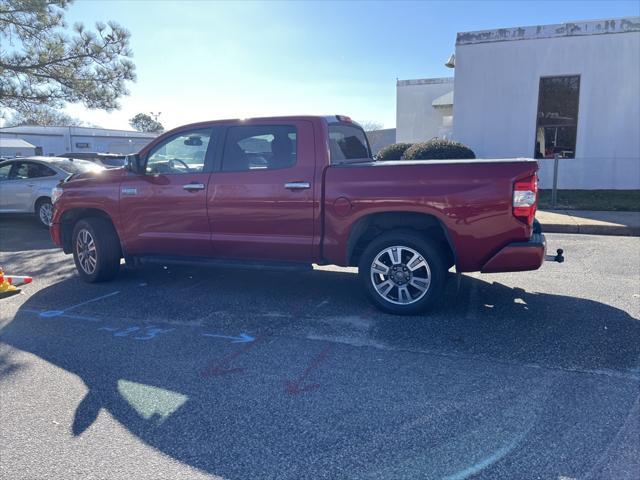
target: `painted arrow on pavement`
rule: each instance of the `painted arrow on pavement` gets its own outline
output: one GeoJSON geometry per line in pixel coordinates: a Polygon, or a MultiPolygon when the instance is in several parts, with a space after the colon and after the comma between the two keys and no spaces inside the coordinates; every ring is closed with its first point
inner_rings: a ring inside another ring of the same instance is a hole
{"type": "Polygon", "coordinates": [[[302,373],[299,377],[294,380],[285,380],[284,384],[286,393],[293,396],[307,392],[311,392],[316,390],[321,387],[319,383],[307,383],[308,377],[324,363],[327,359],[331,350],[331,345],[327,345],[311,362],[307,368],[302,373]]]}
{"type": "Polygon", "coordinates": [[[204,333],[201,335],[209,337],[223,338],[232,340],[231,343],[245,343],[254,342],[255,338],[243,332],[241,332],[239,336],[233,337],[235,336],[229,336],[213,334],[204,333]]]}
{"type": "Polygon", "coordinates": [[[230,366],[230,363],[237,358],[246,353],[265,338],[259,335],[255,342],[244,342],[247,344],[235,351],[217,360],[210,362],[201,373],[202,378],[222,376],[231,373],[241,373],[245,371],[245,368],[235,368],[230,366]]]}

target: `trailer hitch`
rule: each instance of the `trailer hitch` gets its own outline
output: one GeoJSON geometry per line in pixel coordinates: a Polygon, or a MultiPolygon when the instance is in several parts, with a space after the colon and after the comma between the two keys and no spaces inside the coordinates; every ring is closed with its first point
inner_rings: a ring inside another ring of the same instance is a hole
{"type": "Polygon", "coordinates": [[[563,255],[564,252],[563,249],[557,249],[555,257],[554,255],[546,255],[545,258],[546,261],[550,261],[559,263],[563,263],[565,259],[563,255]]]}

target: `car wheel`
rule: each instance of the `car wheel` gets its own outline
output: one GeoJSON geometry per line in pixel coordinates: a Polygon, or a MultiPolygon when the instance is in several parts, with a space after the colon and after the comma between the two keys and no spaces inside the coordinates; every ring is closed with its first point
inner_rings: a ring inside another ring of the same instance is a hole
{"type": "Polygon", "coordinates": [[[106,281],[113,279],[117,274],[119,270],[121,254],[119,239],[110,222],[101,218],[81,219],[75,224],[72,235],[73,255],[75,264],[80,277],[85,281],[91,283],[106,281]]]}
{"type": "Polygon", "coordinates": [[[53,206],[49,198],[44,198],[37,201],[35,209],[36,217],[39,222],[39,224],[47,228],[49,228],[51,224],[53,213],[53,206]]]}
{"type": "Polygon", "coordinates": [[[393,231],[379,236],[366,247],[360,259],[359,266],[360,279],[367,295],[374,304],[385,312],[401,315],[414,315],[432,308],[440,298],[444,290],[446,276],[445,255],[437,246],[417,233],[410,231],[393,231]]]}

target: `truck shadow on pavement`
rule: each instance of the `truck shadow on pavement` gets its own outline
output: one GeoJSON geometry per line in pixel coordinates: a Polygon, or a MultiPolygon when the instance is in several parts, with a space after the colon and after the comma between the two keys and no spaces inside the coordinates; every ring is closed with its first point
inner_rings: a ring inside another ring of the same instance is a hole
{"type": "MultiPolygon", "coordinates": [[[[536,471],[542,478],[595,476],[616,465],[619,446],[636,427],[640,348],[640,323],[624,311],[592,300],[524,291],[466,276],[451,278],[443,305],[429,316],[401,318],[379,314],[358,297],[354,274],[319,270],[301,276],[270,272],[256,278],[237,271],[203,274],[206,288],[195,287],[169,296],[161,285],[163,272],[153,269],[125,273],[112,287],[122,293],[74,312],[78,317],[41,317],[37,312],[78,290],[78,279],[72,277],[34,294],[0,333],[1,343],[33,354],[81,378],[88,390],[67,424],[73,436],[89,435],[103,409],[146,443],[184,463],[225,478],[463,478],[480,472],[489,478],[521,478],[536,471]],[[104,325],[125,331],[130,322],[174,329],[148,341],[136,341],[128,335],[117,336],[104,325]],[[243,345],[200,335],[203,330],[229,335],[246,330],[265,339],[245,354],[243,345]],[[287,380],[308,374],[318,388],[292,396],[284,387],[287,380]],[[227,358],[230,373],[205,377],[202,372],[212,361],[227,358]],[[176,303],[163,323],[157,313],[168,310],[170,302],[176,303]],[[180,322],[179,316],[205,319],[200,323],[180,322]],[[332,346],[321,362],[314,362],[328,345],[332,346]]],[[[172,274],[184,283],[193,271],[176,269],[172,274]]],[[[11,353],[4,354],[4,362],[11,363],[11,353]]]]}

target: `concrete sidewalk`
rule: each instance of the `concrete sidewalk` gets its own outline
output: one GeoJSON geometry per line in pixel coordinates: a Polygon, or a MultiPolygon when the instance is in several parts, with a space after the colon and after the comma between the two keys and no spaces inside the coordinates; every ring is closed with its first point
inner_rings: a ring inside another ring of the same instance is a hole
{"type": "Polygon", "coordinates": [[[640,236],[640,212],[596,211],[572,210],[537,211],[536,217],[541,224],[543,232],[556,233],[570,233],[627,236],[640,236]]]}

